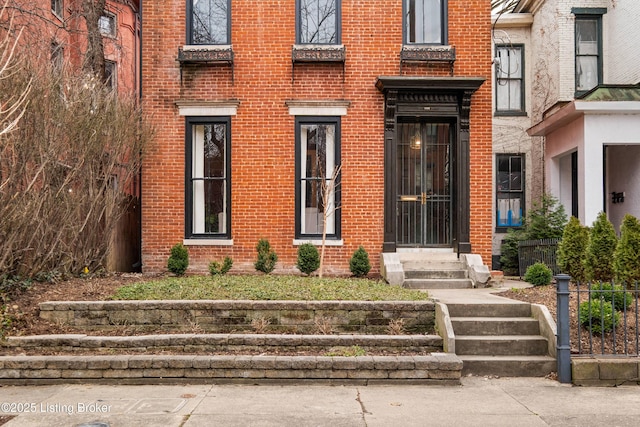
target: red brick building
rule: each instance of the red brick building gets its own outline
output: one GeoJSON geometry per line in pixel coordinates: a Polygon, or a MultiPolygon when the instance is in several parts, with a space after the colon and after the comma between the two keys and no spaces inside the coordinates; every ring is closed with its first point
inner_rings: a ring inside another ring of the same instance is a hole
{"type": "Polygon", "coordinates": [[[345,0],[171,0],[143,2],[142,102],[156,126],[156,141],[146,158],[142,178],[142,248],[144,272],[165,271],[170,247],[179,242],[188,246],[192,271],[204,271],[210,261],[232,256],[235,269],[253,270],[258,239],[267,238],[279,256],[278,271],[294,271],[298,244],[321,241],[324,207],[332,212],[327,221],[327,268],[331,273],[348,273],[351,254],[361,245],[367,249],[376,273],[380,254],[408,248],[449,248],[456,253],[479,253],[486,264],[490,262],[492,225],[491,53],[489,0],[389,0],[367,1],[345,0]],[[339,185],[326,201],[320,197],[322,185],[339,165],[339,185]]]}

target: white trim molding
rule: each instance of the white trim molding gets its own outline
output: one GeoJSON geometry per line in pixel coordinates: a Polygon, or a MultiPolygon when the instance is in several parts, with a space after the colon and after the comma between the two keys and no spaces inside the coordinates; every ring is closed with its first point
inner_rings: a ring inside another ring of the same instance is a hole
{"type": "Polygon", "coordinates": [[[240,102],[239,100],[225,100],[223,101],[176,101],[176,105],[180,116],[235,116],[240,102]]]}
{"type": "MultiPolygon", "coordinates": [[[[303,244],[310,243],[314,245],[319,247],[322,246],[322,240],[320,239],[294,239],[293,241],[293,245],[295,246],[299,246],[303,244]]],[[[345,242],[341,239],[337,240],[333,240],[327,239],[325,242],[325,246],[343,246],[345,242]]]]}
{"type": "Polygon", "coordinates": [[[233,239],[183,239],[183,246],[233,246],[233,239]]]}
{"type": "Polygon", "coordinates": [[[293,116],[346,116],[348,107],[350,106],[350,101],[342,100],[324,100],[320,101],[316,100],[288,100],[284,103],[289,109],[289,114],[293,116]]]}

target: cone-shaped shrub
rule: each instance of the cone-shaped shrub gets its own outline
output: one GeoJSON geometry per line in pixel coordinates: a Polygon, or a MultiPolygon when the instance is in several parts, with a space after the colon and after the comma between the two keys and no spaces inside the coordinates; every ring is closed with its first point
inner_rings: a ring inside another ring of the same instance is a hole
{"type": "Polygon", "coordinates": [[[350,271],[357,277],[361,277],[367,275],[371,268],[371,267],[367,251],[365,250],[363,246],[360,246],[353,254],[350,260],[350,271]]]}
{"type": "Polygon", "coordinates": [[[611,281],[614,275],[613,264],[613,257],[617,242],[616,234],[613,225],[608,219],[605,212],[601,212],[591,228],[589,242],[587,246],[587,253],[585,266],[588,280],[607,282],[611,281]]]}
{"type": "Polygon", "coordinates": [[[254,264],[256,270],[263,272],[267,274],[271,273],[274,269],[278,258],[277,254],[271,250],[269,241],[266,239],[260,239],[256,246],[257,254],[257,258],[254,264]]]}
{"type": "Polygon", "coordinates": [[[621,234],[614,255],[614,270],[617,283],[624,283],[628,286],[634,286],[635,282],[640,280],[640,224],[634,216],[627,214],[624,218],[621,227],[621,234]]]}
{"type": "Polygon", "coordinates": [[[318,269],[320,264],[320,258],[319,253],[317,249],[313,244],[309,243],[301,244],[298,249],[297,260],[297,266],[300,271],[305,274],[309,275],[318,269]]]}
{"type": "Polygon", "coordinates": [[[582,225],[577,218],[572,216],[564,229],[562,240],[558,243],[557,258],[557,263],[563,273],[570,275],[574,281],[580,282],[584,282],[586,278],[584,263],[586,255],[586,250],[589,240],[589,231],[588,227],[582,225]]]}

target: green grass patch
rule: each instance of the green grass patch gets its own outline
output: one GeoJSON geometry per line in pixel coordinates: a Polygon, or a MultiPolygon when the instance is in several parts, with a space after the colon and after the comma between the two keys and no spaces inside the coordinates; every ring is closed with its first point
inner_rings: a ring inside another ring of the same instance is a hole
{"type": "Polygon", "coordinates": [[[427,293],[389,285],[383,281],[377,281],[368,279],[303,277],[295,276],[239,276],[208,276],[172,277],[129,285],[120,288],[112,298],[118,300],[200,300],[204,299],[219,300],[363,300],[367,301],[424,300],[428,298],[427,293]]]}

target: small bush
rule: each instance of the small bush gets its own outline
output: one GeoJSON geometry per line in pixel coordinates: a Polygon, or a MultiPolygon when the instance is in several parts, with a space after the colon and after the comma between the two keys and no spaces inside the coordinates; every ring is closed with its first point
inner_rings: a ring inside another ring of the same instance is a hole
{"type": "Polygon", "coordinates": [[[593,299],[603,300],[612,303],[614,309],[618,311],[630,308],[633,303],[633,297],[631,293],[625,291],[622,285],[613,285],[610,283],[605,282],[603,283],[597,283],[590,286],[592,300],[593,299]]]}
{"type": "Polygon", "coordinates": [[[187,249],[180,243],[178,243],[171,248],[171,254],[168,260],[167,266],[169,271],[174,274],[178,276],[183,276],[189,264],[189,257],[187,249]]]}
{"type": "Polygon", "coordinates": [[[371,266],[367,251],[361,245],[353,254],[350,260],[350,272],[357,277],[361,277],[365,276],[370,272],[371,266]]]}
{"type": "Polygon", "coordinates": [[[218,261],[213,261],[209,263],[209,271],[211,275],[225,274],[232,268],[233,262],[231,258],[227,256],[224,258],[222,266],[218,261]]]}
{"type": "Polygon", "coordinates": [[[319,253],[317,249],[312,243],[306,243],[301,245],[298,249],[297,258],[297,266],[300,271],[305,274],[309,275],[318,269],[320,265],[320,260],[319,253]]]}
{"type": "Polygon", "coordinates": [[[519,275],[518,241],[525,240],[527,239],[523,230],[509,229],[501,245],[501,253],[500,262],[501,268],[505,275],[510,276],[515,276],[519,275]]]}
{"type": "Polygon", "coordinates": [[[271,273],[274,269],[278,258],[277,254],[271,249],[269,241],[266,239],[260,239],[256,246],[257,254],[257,258],[254,264],[255,269],[264,273],[267,274],[271,273]]]}
{"type": "Polygon", "coordinates": [[[536,263],[528,267],[525,274],[524,279],[525,281],[534,285],[535,286],[550,285],[552,278],[552,270],[547,266],[543,263],[537,261],[536,263]]]}
{"type": "Polygon", "coordinates": [[[594,300],[582,302],[579,307],[579,323],[589,329],[593,334],[601,334],[613,330],[614,325],[619,326],[621,316],[619,312],[614,311],[611,303],[600,299],[592,299],[594,300]]]}

